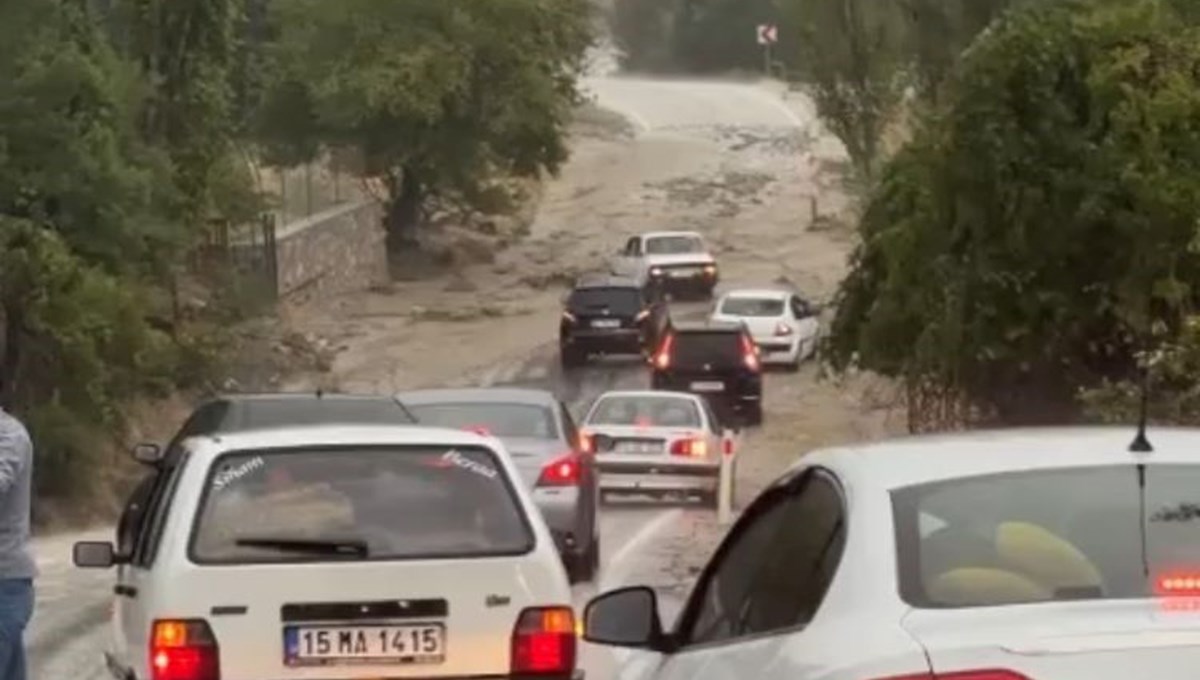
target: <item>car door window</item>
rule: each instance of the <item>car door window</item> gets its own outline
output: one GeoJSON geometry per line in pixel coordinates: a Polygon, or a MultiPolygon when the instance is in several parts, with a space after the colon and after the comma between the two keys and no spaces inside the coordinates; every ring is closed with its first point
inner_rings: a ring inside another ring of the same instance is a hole
{"type": "Polygon", "coordinates": [[[188,455],[186,447],[181,442],[168,452],[162,467],[157,474],[157,479],[144,512],[142,523],[133,547],[133,563],[142,568],[148,568],[153,565],[162,536],[166,520],[182,470],[185,466],[188,455]]]}
{"type": "Polygon", "coordinates": [[[845,528],[842,495],[832,479],[823,472],[814,471],[788,503],[782,530],[777,533],[770,553],[759,569],[748,597],[741,633],[745,635],[767,634],[805,625],[813,619],[828,589],[844,548],[845,528]]]}
{"type": "Polygon", "coordinates": [[[810,316],[807,304],[803,300],[796,296],[791,297],[791,304],[792,312],[796,319],[800,320],[810,316]]]}
{"type": "Polygon", "coordinates": [[[156,486],[161,482],[162,476],[160,470],[154,470],[142,478],[130,494],[121,513],[117,526],[116,535],[118,554],[128,557],[132,556],[135,545],[145,523],[146,511],[146,506],[152,496],[156,486]]]}
{"type": "Polygon", "coordinates": [[[773,549],[773,542],[784,521],[789,498],[786,488],[778,487],[767,491],[751,505],[725,540],[694,591],[680,623],[680,640],[684,646],[705,645],[733,639],[742,636],[743,620],[758,570],[773,549]]]}
{"type": "Polygon", "coordinates": [[[811,622],[824,598],[841,559],[845,540],[845,513],[841,494],[835,482],[824,472],[810,471],[795,481],[767,490],[745,515],[720,550],[698,586],[679,626],[680,642],[685,646],[704,645],[788,630],[811,622]]]}

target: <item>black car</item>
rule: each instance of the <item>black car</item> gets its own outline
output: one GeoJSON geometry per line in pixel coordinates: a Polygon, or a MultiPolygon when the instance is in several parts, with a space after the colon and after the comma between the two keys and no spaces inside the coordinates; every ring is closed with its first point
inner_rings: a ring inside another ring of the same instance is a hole
{"type": "Polygon", "coordinates": [[[642,286],[635,279],[615,276],[602,276],[579,281],[567,297],[560,324],[560,358],[565,368],[585,363],[590,356],[596,354],[647,354],[653,350],[663,336],[669,324],[669,315],[665,301],[656,288],[642,286]]]}
{"type": "Polygon", "coordinates": [[[153,469],[134,489],[126,503],[117,527],[117,544],[119,553],[130,557],[139,547],[144,521],[161,504],[173,470],[181,460],[181,442],[192,437],[300,425],[408,425],[417,423],[417,419],[395,397],[388,396],[316,393],[277,393],[221,395],[198,405],[165,447],[154,444],[139,444],[134,451],[135,458],[153,469]]]}
{"type": "Polygon", "coordinates": [[[724,421],[737,415],[748,424],[757,425],[762,422],[762,370],[758,350],[743,324],[708,322],[675,326],[664,338],[651,359],[653,389],[692,392],[706,397],[724,421]]]}

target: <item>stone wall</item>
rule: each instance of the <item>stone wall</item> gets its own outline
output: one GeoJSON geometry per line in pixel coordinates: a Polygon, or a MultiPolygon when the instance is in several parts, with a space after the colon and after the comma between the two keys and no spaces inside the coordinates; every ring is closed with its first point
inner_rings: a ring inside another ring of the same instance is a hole
{"type": "Polygon", "coordinates": [[[334,207],[304,219],[279,227],[276,236],[277,270],[279,298],[281,302],[295,304],[333,295],[361,290],[386,283],[389,277],[381,206],[372,199],[334,207]]]}

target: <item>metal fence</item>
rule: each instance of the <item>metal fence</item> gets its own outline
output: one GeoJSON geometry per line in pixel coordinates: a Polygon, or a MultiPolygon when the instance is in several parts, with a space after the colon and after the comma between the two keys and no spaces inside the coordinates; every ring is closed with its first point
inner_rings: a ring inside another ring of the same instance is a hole
{"type": "Polygon", "coordinates": [[[193,251],[190,264],[193,271],[208,276],[233,276],[242,284],[250,287],[262,298],[273,301],[278,299],[278,255],[276,239],[277,223],[275,214],[265,212],[257,222],[235,225],[226,220],[218,220],[210,223],[203,242],[193,251]]]}

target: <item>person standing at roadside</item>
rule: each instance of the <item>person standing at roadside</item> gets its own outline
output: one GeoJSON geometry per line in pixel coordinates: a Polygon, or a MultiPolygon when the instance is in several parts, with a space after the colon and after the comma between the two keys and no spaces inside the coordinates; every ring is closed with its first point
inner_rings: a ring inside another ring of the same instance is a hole
{"type": "Polygon", "coordinates": [[[37,574],[37,568],[30,548],[33,451],[31,439],[24,424],[0,408],[0,677],[4,680],[27,680],[24,631],[32,616],[34,605],[33,581],[37,574]]]}

